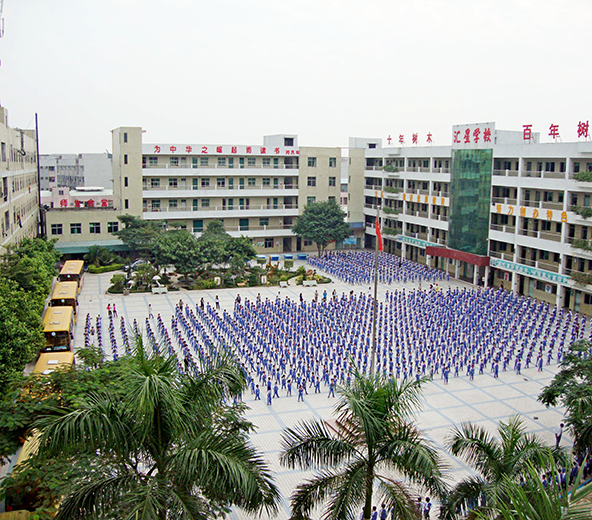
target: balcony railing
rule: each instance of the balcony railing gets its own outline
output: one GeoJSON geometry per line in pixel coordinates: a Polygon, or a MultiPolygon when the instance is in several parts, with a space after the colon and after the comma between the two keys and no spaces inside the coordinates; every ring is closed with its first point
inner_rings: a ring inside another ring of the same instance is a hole
{"type": "Polygon", "coordinates": [[[514,177],[518,177],[520,173],[516,170],[511,170],[507,169],[503,170],[495,169],[493,171],[493,175],[496,176],[514,177]]]}
{"type": "Polygon", "coordinates": [[[513,198],[505,197],[493,197],[492,199],[492,203],[495,204],[517,205],[517,199],[513,198]]]}
{"type": "Polygon", "coordinates": [[[503,225],[491,224],[491,230],[514,234],[516,229],[515,226],[503,225]]]}
{"type": "Polygon", "coordinates": [[[202,164],[182,163],[176,164],[151,164],[149,163],[143,164],[143,169],[223,169],[298,169],[300,165],[294,164],[280,164],[276,165],[272,164],[259,164],[251,165],[247,164],[241,165],[237,164],[229,165],[230,164],[220,165],[216,162],[216,163],[204,165],[202,164]]]}
{"type": "Polygon", "coordinates": [[[232,190],[246,191],[251,190],[270,190],[283,189],[287,190],[298,189],[298,183],[286,184],[281,183],[277,185],[272,184],[266,185],[261,184],[253,186],[246,185],[242,186],[238,185],[228,186],[229,185],[221,186],[215,184],[207,186],[197,186],[189,184],[179,184],[176,186],[167,185],[161,186],[143,185],[143,191],[179,191],[183,190],[198,191],[216,191],[221,190],[225,191],[232,190]]]}
{"type": "Polygon", "coordinates": [[[202,212],[239,211],[273,210],[291,210],[298,209],[298,204],[280,204],[258,205],[238,205],[214,206],[196,207],[185,205],[186,206],[168,207],[158,207],[144,206],[143,212],[147,213],[156,212],[171,212],[194,211],[202,212]]]}

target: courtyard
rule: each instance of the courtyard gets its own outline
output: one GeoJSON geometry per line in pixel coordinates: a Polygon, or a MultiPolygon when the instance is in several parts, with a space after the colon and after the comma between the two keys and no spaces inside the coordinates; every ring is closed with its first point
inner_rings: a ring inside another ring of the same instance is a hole
{"type": "MultiPolygon", "coordinates": [[[[539,372],[535,366],[523,370],[519,376],[512,369],[502,373],[495,379],[489,370],[471,380],[467,376],[451,377],[448,386],[438,375],[424,387],[422,411],[417,415],[417,424],[441,452],[451,484],[471,471],[463,462],[448,454],[442,446],[452,427],[466,421],[470,421],[494,431],[499,421],[514,415],[520,415],[529,431],[537,434],[548,444],[554,444],[553,432],[562,419],[561,410],[546,408],[536,400],[542,388],[550,382],[557,370],[556,362],[539,372]]],[[[149,304],[154,315],[160,314],[165,322],[169,322],[179,300],[193,308],[203,299],[206,304],[215,307],[217,296],[222,309],[231,313],[237,296],[254,301],[259,293],[262,300],[288,297],[297,302],[301,297],[308,302],[314,298],[315,291],[342,294],[352,291],[369,293],[369,286],[348,284],[339,282],[313,287],[289,286],[284,288],[262,287],[200,291],[183,291],[157,295],[142,293],[125,296],[107,294],[111,273],[99,275],[86,275],[79,301],[79,318],[75,333],[75,346],[84,345],[84,319],[88,312],[93,318],[99,314],[106,318],[108,304],[117,306],[118,315],[130,324],[135,318],[142,327],[149,313],[149,304]]],[[[269,463],[282,494],[282,502],[277,519],[288,519],[290,513],[289,498],[295,486],[307,477],[307,472],[290,470],[279,465],[281,434],[284,428],[293,426],[302,420],[331,418],[336,399],[328,397],[327,390],[319,394],[310,393],[304,396],[304,402],[297,402],[296,396],[274,399],[272,406],[267,406],[264,399],[257,402],[248,390],[243,399],[249,407],[246,417],[256,425],[257,431],[252,436],[252,443],[262,452],[269,463]]],[[[378,301],[384,301],[387,291],[406,289],[408,291],[418,288],[416,283],[395,283],[391,285],[378,284],[378,301]]],[[[439,282],[440,290],[445,291],[449,288],[472,286],[455,280],[439,282]]],[[[251,518],[240,511],[232,511],[231,519],[251,518]]],[[[571,440],[565,434],[561,445],[569,447],[571,440]]]]}

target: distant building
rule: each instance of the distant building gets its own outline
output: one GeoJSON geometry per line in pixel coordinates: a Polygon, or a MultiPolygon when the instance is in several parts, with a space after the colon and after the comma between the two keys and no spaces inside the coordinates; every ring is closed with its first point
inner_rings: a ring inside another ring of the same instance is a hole
{"type": "Polygon", "coordinates": [[[85,153],[83,154],[40,154],[40,163],[41,189],[47,190],[54,186],[74,189],[80,187],[101,187],[112,190],[112,153],[85,153]]]}
{"type": "Polygon", "coordinates": [[[5,107],[0,107],[0,176],[2,177],[0,185],[0,253],[4,252],[7,245],[20,242],[23,238],[37,236],[39,211],[37,173],[37,147],[35,135],[35,131],[31,129],[27,130],[12,128],[8,125],[8,113],[5,107]]]}

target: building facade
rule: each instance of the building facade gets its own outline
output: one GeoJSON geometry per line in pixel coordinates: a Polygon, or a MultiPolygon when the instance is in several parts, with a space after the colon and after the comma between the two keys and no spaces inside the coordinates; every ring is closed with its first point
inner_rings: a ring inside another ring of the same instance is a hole
{"type": "Polygon", "coordinates": [[[24,238],[37,236],[39,208],[38,190],[37,153],[37,144],[34,130],[24,130],[10,127],[8,123],[8,113],[5,107],[0,107],[0,174],[2,178],[0,186],[0,229],[1,233],[0,248],[2,254],[10,244],[17,243],[24,238]]]}
{"type": "Polygon", "coordinates": [[[144,143],[142,127],[121,127],[112,131],[113,147],[113,207],[61,207],[47,210],[48,234],[59,238],[58,248],[65,253],[79,253],[93,243],[114,247],[122,246],[110,232],[118,227],[117,215],[129,214],[148,220],[157,221],[187,229],[199,236],[211,220],[222,219],[226,231],[233,236],[249,237],[258,253],[286,253],[297,251],[315,250],[316,246],[295,236],[291,230],[296,218],[308,203],[334,199],[339,203],[341,183],[341,148],[299,147],[297,136],[288,134],[265,136],[261,145],[180,144],[144,143]]]}
{"type": "Polygon", "coordinates": [[[386,251],[448,271],[450,275],[477,284],[499,287],[592,315],[592,287],[585,278],[592,270],[592,217],[591,201],[592,188],[592,145],[591,141],[540,143],[537,133],[526,137],[524,133],[495,130],[495,123],[454,126],[451,146],[383,147],[381,139],[350,139],[350,197],[354,197],[351,186],[362,183],[366,246],[371,247],[375,244],[377,211],[379,216],[386,251]]]}
{"type": "Polygon", "coordinates": [[[101,187],[107,189],[112,189],[112,154],[108,153],[92,154],[40,154],[40,167],[41,189],[48,190],[54,187],[63,187],[73,189],[80,187],[101,187]]]}

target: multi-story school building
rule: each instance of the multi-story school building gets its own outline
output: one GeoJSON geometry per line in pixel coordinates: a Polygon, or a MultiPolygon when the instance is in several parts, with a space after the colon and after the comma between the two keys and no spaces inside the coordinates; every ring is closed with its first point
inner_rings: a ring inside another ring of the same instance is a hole
{"type": "Polygon", "coordinates": [[[331,199],[340,200],[341,176],[341,148],[300,147],[296,135],[265,136],[261,145],[162,143],[144,143],[142,127],[124,127],[113,130],[113,205],[103,204],[96,200],[91,203],[65,204],[47,211],[49,236],[59,237],[58,248],[65,253],[82,253],[92,244],[120,247],[121,243],[111,234],[119,228],[118,215],[131,214],[147,220],[165,221],[169,225],[181,226],[199,235],[213,219],[222,220],[226,231],[233,236],[248,236],[259,253],[283,253],[315,249],[314,245],[295,236],[291,230],[296,218],[309,203],[331,199]]]}
{"type": "Polygon", "coordinates": [[[8,113],[6,108],[0,106],[0,174],[2,178],[0,185],[0,253],[4,253],[10,244],[15,244],[24,238],[37,236],[38,232],[39,205],[38,196],[37,145],[36,141],[35,130],[26,130],[10,127],[8,121],[8,113]]]}
{"type": "Polygon", "coordinates": [[[366,232],[366,246],[371,247],[375,244],[377,211],[386,251],[445,270],[452,276],[477,284],[504,288],[564,307],[592,314],[592,285],[587,285],[586,275],[592,273],[592,143],[587,137],[587,124],[583,141],[567,143],[560,142],[540,143],[539,136],[528,129],[516,132],[496,130],[494,123],[453,126],[452,146],[383,146],[381,139],[350,139],[350,198],[353,191],[363,191],[362,209],[366,232]]]}
{"type": "Polygon", "coordinates": [[[347,158],[343,161],[341,148],[301,147],[295,134],[265,136],[261,144],[144,143],[142,127],[123,127],[113,130],[113,203],[77,201],[47,211],[47,235],[59,238],[58,247],[65,253],[84,253],[92,243],[121,249],[121,244],[111,233],[119,228],[118,215],[128,214],[183,227],[199,235],[212,219],[220,219],[231,236],[249,236],[258,252],[273,254],[315,250],[315,246],[293,235],[291,227],[308,203],[333,198],[339,202],[342,173],[348,182],[347,210],[354,244],[374,247],[377,213],[380,219],[386,251],[445,270],[452,276],[477,284],[504,288],[592,315],[592,288],[585,276],[592,271],[592,218],[592,142],[588,139],[570,143],[559,142],[541,143],[538,134],[529,131],[503,131],[495,129],[495,122],[454,126],[449,146],[410,146],[386,144],[380,139],[350,138],[347,158]]]}

